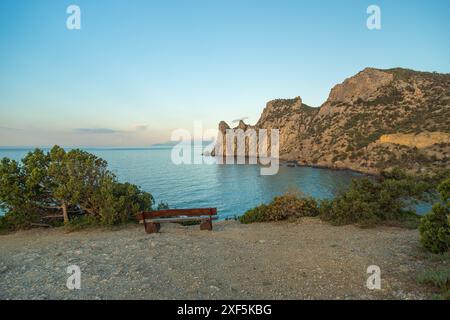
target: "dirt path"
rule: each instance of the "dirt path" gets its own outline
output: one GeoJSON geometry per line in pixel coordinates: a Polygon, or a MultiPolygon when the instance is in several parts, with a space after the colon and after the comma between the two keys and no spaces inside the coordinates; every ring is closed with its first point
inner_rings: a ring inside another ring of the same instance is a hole
{"type": "Polygon", "coordinates": [[[164,224],[160,234],[146,235],[142,226],[131,225],[115,231],[92,230],[68,233],[62,229],[26,231],[0,237],[0,299],[258,299],[379,299],[418,299],[430,297],[415,281],[418,272],[424,268],[425,261],[414,258],[411,253],[419,247],[417,231],[383,227],[372,229],[361,229],[353,226],[335,227],[312,218],[293,223],[273,223],[242,225],[234,221],[216,223],[212,232],[198,230],[198,226],[184,227],[172,224],[164,224]],[[381,269],[382,289],[373,291],[366,288],[366,270],[369,265],[378,265],[381,269]],[[81,268],[81,290],[71,290],[66,287],[67,276],[66,268],[74,264],[81,268]]]}

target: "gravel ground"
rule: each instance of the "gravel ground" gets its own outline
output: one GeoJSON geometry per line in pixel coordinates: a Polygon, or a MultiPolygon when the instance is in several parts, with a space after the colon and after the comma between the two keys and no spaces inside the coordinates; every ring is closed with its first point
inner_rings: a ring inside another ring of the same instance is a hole
{"type": "Polygon", "coordinates": [[[197,226],[184,227],[176,224],[162,224],[161,233],[146,235],[142,226],[131,225],[115,230],[90,230],[67,233],[62,227],[49,230],[37,229],[0,236],[0,299],[420,299],[430,297],[430,293],[416,283],[416,274],[426,267],[427,261],[415,257],[412,253],[419,248],[418,231],[387,227],[361,229],[353,226],[335,227],[314,218],[305,218],[297,222],[266,223],[245,225],[232,221],[214,223],[214,231],[200,231],[197,226]],[[367,270],[368,265],[378,265],[381,269],[381,290],[370,290],[366,288],[367,270]],[[69,276],[66,272],[69,265],[78,265],[81,270],[81,290],[69,290],[65,285],[69,276]]]}

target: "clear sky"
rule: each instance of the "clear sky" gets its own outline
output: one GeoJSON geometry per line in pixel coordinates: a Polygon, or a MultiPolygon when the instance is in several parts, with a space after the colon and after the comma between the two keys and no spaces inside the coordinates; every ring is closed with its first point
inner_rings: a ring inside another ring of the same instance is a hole
{"type": "Polygon", "coordinates": [[[144,146],[169,140],[171,131],[177,128],[191,129],[194,120],[202,120],[205,128],[216,128],[219,121],[248,117],[249,123],[255,123],[268,99],[302,96],[304,103],[319,107],[326,99],[331,87],[368,66],[381,68],[402,67],[425,71],[450,72],[450,1],[416,0],[365,1],[361,0],[324,1],[278,0],[162,0],[158,1],[118,0],[0,0],[0,146],[47,146],[55,144],[66,146],[144,146]],[[81,30],[67,30],[66,25],[66,7],[76,3],[81,9],[81,30]],[[370,30],[366,27],[367,7],[376,3],[381,9],[381,30],[370,30]]]}

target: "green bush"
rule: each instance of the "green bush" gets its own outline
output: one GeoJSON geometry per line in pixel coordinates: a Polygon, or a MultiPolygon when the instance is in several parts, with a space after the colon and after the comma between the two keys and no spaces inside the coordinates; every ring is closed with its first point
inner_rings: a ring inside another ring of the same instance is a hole
{"type": "Polygon", "coordinates": [[[437,189],[438,192],[440,193],[442,201],[448,205],[446,206],[450,206],[450,178],[449,178],[441,182],[437,189]]]}
{"type": "Polygon", "coordinates": [[[0,217],[0,230],[5,232],[9,231],[13,231],[17,229],[26,229],[31,227],[33,223],[39,222],[39,215],[31,209],[26,211],[26,208],[21,208],[21,210],[13,211],[8,211],[5,215],[0,217]]]}
{"type": "Polygon", "coordinates": [[[165,210],[169,209],[169,204],[165,202],[161,201],[158,203],[157,210],[165,210]]]}
{"type": "Polygon", "coordinates": [[[443,267],[438,269],[432,269],[426,270],[420,274],[417,278],[417,282],[421,284],[429,285],[437,288],[441,293],[438,297],[446,300],[450,300],[450,268],[446,267],[443,267]]]}
{"type": "MultiPolygon", "coordinates": [[[[323,200],[318,203],[312,198],[294,195],[290,193],[279,197],[275,197],[272,202],[267,205],[261,205],[246,212],[238,219],[243,223],[283,220],[305,216],[314,216],[319,215],[322,220],[327,221],[335,225],[356,224],[363,227],[369,227],[378,224],[409,228],[418,228],[421,217],[409,208],[419,201],[429,200],[435,190],[434,186],[436,181],[442,180],[442,175],[430,177],[417,177],[409,175],[399,169],[395,169],[382,175],[377,179],[367,177],[354,179],[346,191],[331,200],[323,200]]],[[[438,189],[448,194],[450,188],[442,184],[438,189]]]]}
{"type": "Polygon", "coordinates": [[[310,198],[299,198],[295,195],[289,194],[282,195],[284,196],[275,197],[272,202],[268,206],[266,212],[266,219],[269,221],[275,221],[284,220],[292,218],[297,218],[307,216],[318,216],[318,207],[317,203],[314,199],[310,198]]]}
{"type": "Polygon", "coordinates": [[[98,212],[97,216],[101,225],[114,225],[127,222],[136,219],[135,215],[141,211],[150,210],[153,202],[153,197],[149,194],[141,191],[137,186],[127,183],[120,183],[113,180],[109,180],[104,182],[95,197],[95,202],[98,203],[98,212]]]}
{"type": "Polygon", "coordinates": [[[305,197],[299,197],[290,193],[276,197],[267,205],[261,205],[255,208],[248,210],[244,215],[239,218],[240,222],[245,223],[272,221],[278,221],[297,218],[307,216],[318,216],[319,211],[317,202],[313,198],[305,197]]]}
{"type": "Polygon", "coordinates": [[[100,222],[98,218],[98,217],[93,216],[89,215],[83,215],[79,216],[73,217],[72,218],[67,224],[66,222],[65,228],[69,231],[74,231],[83,229],[91,227],[100,226],[100,222]]]}
{"type": "Polygon", "coordinates": [[[154,199],[149,193],[141,191],[137,186],[127,183],[120,183],[112,172],[108,170],[106,161],[90,153],[77,149],[67,151],[55,145],[49,152],[45,153],[39,149],[29,153],[19,162],[4,157],[0,162],[0,209],[6,213],[4,217],[0,218],[0,228],[13,230],[28,228],[34,223],[39,222],[44,215],[54,215],[59,212],[64,217],[64,221],[67,225],[73,216],[77,217],[80,213],[91,216],[86,221],[95,221],[103,225],[112,225],[125,222],[135,218],[135,214],[144,210],[151,210],[154,199]]]}
{"type": "Polygon", "coordinates": [[[421,242],[424,248],[434,253],[442,253],[450,250],[450,205],[449,201],[450,195],[450,179],[447,179],[439,185],[438,190],[440,192],[442,203],[437,203],[432,207],[432,211],[422,218],[419,228],[421,242]]]}
{"type": "Polygon", "coordinates": [[[406,179],[401,180],[389,179],[378,181],[367,178],[362,178],[353,180],[351,185],[347,191],[332,200],[325,200],[320,203],[320,217],[324,220],[336,225],[352,224],[354,223],[364,226],[372,226],[379,223],[393,221],[400,222],[404,222],[411,226],[417,227],[419,220],[419,216],[409,210],[405,209],[415,202],[428,188],[428,184],[422,184],[406,179]]]}
{"type": "Polygon", "coordinates": [[[256,222],[260,222],[267,221],[265,216],[267,209],[267,205],[262,204],[262,205],[256,207],[245,212],[243,216],[239,217],[239,221],[242,223],[247,224],[256,222]]]}
{"type": "Polygon", "coordinates": [[[377,205],[372,197],[371,193],[361,192],[356,185],[363,185],[363,183],[372,183],[365,179],[360,182],[353,182],[353,186],[345,193],[338,197],[332,200],[325,200],[320,202],[320,216],[322,220],[328,221],[336,225],[340,225],[356,223],[363,225],[372,225],[381,221],[377,215],[377,205]]]}

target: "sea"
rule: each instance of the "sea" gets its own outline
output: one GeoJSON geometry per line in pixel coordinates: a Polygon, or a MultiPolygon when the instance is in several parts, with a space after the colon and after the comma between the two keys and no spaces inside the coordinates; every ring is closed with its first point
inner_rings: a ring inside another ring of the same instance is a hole
{"type": "MultiPolygon", "coordinates": [[[[289,163],[280,163],[278,173],[274,175],[261,175],[260,165],[254,164],[208,164],[204,161],[200,164],[175,164],[172,160],[173,145],[157,145],[146,148],[80,148],[102,158],[108,162],[109,167],[116,175],[119,181],[133,183],[152,194],[155,199],[156,203],[163,202],[168,203],[170,208],[183,208],[216,207],[220,219],[234,218],[244,214],[246,210],[261,204],[270,202],[274,196],[281,195],[287,192],[299,192],[320,199],[329,199],[346,190],[352,179],[362,177],[362,174],[350,171],[294,166],[289,163]]],[[[34,148],[0,148],[0,158],[7,157],[19,161],[34,148]]],[[[192,149],[192,159],[196,153],[197,159],[206,160],[202,154],[204,148],[198,147],[192,149]]],[[[427,210],[430,206],[421,204],[418,208],[419,213],[427,210]]],[[[43,147],[44,152],[49,150],[43,147]]]]}

